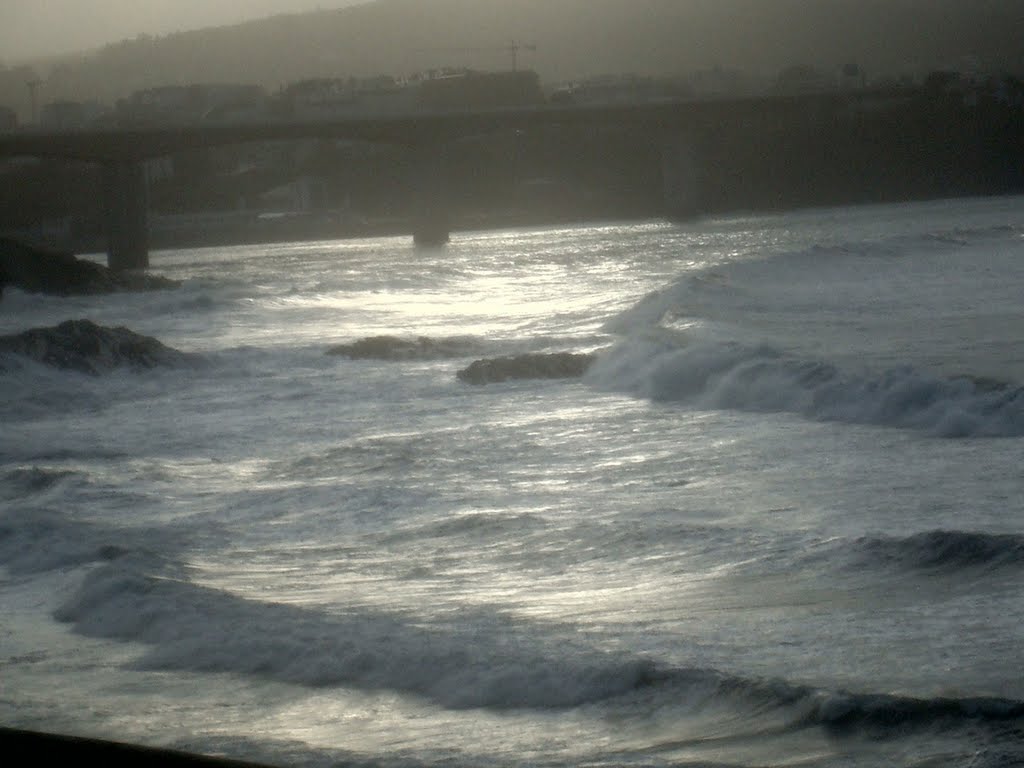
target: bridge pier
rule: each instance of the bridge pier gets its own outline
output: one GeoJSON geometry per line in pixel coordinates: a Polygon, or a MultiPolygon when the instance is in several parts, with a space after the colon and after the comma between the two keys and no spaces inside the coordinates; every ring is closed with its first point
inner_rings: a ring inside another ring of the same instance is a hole
{"type": "Polygon", "coordinates": [[[148,199],[143,162],[127,159],[108,161],[103,166],[103,182],[105,201],[105,225],[107,241],[108,265],[112,270],[122,270],[144,269],[149,267],[147,214],[148,208],[148,199]]]}
{"type": "Polygon", "coordinates": [[[418,246],[428,247],[444,245],[450,238],[451,221],[445,146],[439,140],[414,146],[412,162],[413,222],[413,241],[418,246]]]}
{"type": "Polygon", "coordinates": [[[665,214],[668,218],[690,218],[700,212],[700,171],[698,153],[695,139],[690,133],[674,133],[662,137],[662,191],[665,214]]]}

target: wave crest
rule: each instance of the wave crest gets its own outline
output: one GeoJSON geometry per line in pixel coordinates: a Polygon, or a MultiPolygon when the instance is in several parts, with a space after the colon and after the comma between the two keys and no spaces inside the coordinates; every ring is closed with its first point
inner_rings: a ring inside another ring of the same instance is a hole
{"type": "Polygon", "coordinates": [[[621,343],[593,364],[588,380],[603,388],[629,392],[658,401],[686,401],[699,407],[761,412],[792,412],[816,420],[898,427],[922,430],[942,437],[1011,437],[1024,435],[1024,388],[982,377],[962,376],[944,378],[906,367],[875,373],[850,374],[827,362],[792,358],[767,345],[750,346],[732,342],[682,345],[659,334],[648,338],[633,338],[621,343]]]}
{"type": "Polygon", "coordinates": [[[59,486],[68,479],[76,476],[76,472],[68,470],[53,470],[34,466],[30,468],[21,468],[12,470],[5,473],[2,478],[2,488],[0,488],[0,497],[13,499],[23,496],[31,496],[44,493],[59,486]]]}
{"type": "Polygon", "coordinates": [[[926,698],[835,690],[779,680],[744,677],[709,668],[668,666],[638,654],[603,652],[551,634],[550,627],[533,627],[483,607],[437,625],[409,621],[400,615],[362,608],[331,612],[252,600],[190,583],[182,568],[165,570],[130,554],[94,570],[55,615],[84,635],[144,643],[150,649],[137,663],[142,668],[247,674],[312,687],[343,686],[367,690],[390,690],[422,697],[448,709],[549,710],[597,706],[620,697],[656,698],[660,706],[680,708],[680,718],[695,710],[722,709],[744,718],[768,718],[790,731],[816,726],[840,735],[883,735],[893,730],[934,729],[1016,726],[1024,717],[1024,701],[994,697],[926,698]]]}
{"type": "Polygon", "coordinates": [[[884,694],[830,694],[815,692],[811,698],[811,707],[803,719],[805,723],[835,729],[917,727],[937,727],[962,721],[998,722],[1013,721],[1024,718],[1024,701],[996,697],[934,698],[922,699],[884,694]]]}
{"type": "Polygon", "coordinates": [[[13,574],[34,574],[76,568],[94,563],[117,560],[129,554],[161,561],[183,547],[187,536],[168,528],[156,530],[149,528],[111,528],[95,522],[69,519],[63,515],[46,510],[26,509],[9,512],[0,518],[0,564],[13,574]],[[160,540],[160,549],[165,554],[158,555],[150,545],[153,540],[160,540]]]}
{"type": "Polygon", "coordinates": [[[934,530],[900,538],[878,537],[864,537],[855,541],[854,548],[859,555],[872,561],[912,569],[957,569],[971,567],[993,568],[1007,566],[1024,565],[1024,535],[941,530],[934,530]]]}
{"type": "Polygon", "coordinates": [[[390,689],[428,698],[448,708],[533,709],[567,708],[600,701],[650,684],[655,666],[645,659],[597,652],[564,653],[564,647],[524,633],[509,619],[493,612],[463,617],[464,621],[424,627],[383,611],[354,610],[338,615],[294,606],[251,600],[188,582],[180,572],[153,571],[150,563],[129,555],[96,569],[85,578],[81,587],[54,615],[58,620],[71,623],[81,635],[147,643],[151,649],[139,663],[144,668],[243,673],[313,687],[342,685],[371,690],[390,689]]]}

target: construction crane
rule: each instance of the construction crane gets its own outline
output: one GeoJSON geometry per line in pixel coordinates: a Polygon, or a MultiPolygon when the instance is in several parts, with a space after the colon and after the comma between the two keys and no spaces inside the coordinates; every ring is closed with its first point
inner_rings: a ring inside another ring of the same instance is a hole
{"type": "Polygon", "coordinates": [[[426,48],[416,49],[420,51],[443,52],[474,53],[493,53],[498,52],[503,53],[509,56],[512,71],[517,71],[518,67],[518,55],[521,50],[530,51],[537,51],[537,46],[533,44],[525,44],[514,41],[510,41],[508,44],[501,46],[479,47],[458,47],[426,48]]]}
{"type": "Polygon", "coordinates": [[[512,41],[503,49],[510,55],[511,61],[511,71],[517,71],[518,59],[518,52],[521,50],[526,50],[534,52],[538,49],[535,44],[522,44],[512,41]]]}

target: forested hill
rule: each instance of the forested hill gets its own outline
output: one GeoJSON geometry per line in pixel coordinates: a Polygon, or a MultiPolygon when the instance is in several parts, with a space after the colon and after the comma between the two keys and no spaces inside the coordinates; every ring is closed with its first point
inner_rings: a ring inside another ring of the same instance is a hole
{"type": "MultiPolygon", "coordinates": [[[[236,25],[134,39],[34,67],[43,81],[40,99],[99,99],[108,102],[145,86],[199,82],[248,82],[272,88],[293,80],[317,76],[404,74],[432,67],[467,66],[482,69],[506,69],[512,65],[511,41],[528,46],[518,52],[518,66],[535,69],[547,83],[602,73],[679,74],[714,66],[767,76],[790,64],[806,64],[827,69],[855,61],[870,75],[956,67],[973,60],[985,68],[1024,73],[1024,3],[1020,0],[376,0],[358,6],[275,17],[236,25]]],[[[22,108],[27,98],[23,68],[0,70],[0,103],[22,108]]]]}

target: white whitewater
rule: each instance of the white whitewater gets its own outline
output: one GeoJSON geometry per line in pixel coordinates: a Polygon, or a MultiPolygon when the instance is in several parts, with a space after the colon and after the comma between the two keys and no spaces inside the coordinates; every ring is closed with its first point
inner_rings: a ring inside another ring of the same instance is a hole
{"type": "Polygon", "coordinates": [[[1024,200],[1001,198],[727,217],[679,224],[653,222],[459,234],[444,250],[415,250],[404,238],[155,252],[153,271],[185,282],[170,292],[59,299],[8,291],[0,303],[0,334],[82,318],[143,333],[201,358],[198,365],[88,376],[5,357],[0,394],[0,724],[179,748],[286,765],[607,766],[639,765],[1002,766],[1024,762],[1024,682],[1018,668],[1024,640],[1024,350],[1020,318],[1024,281],[1024,200]],[[592,368],[580,378],[465,385],[455,373],[477,358],[560,351],[598,353],[592,368]],[[324,354],[330,346],[382,335],[431,340],[437,356],[356,360],[324,354]]]}

